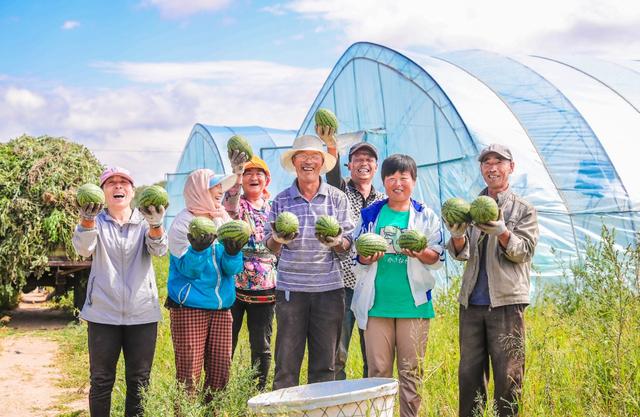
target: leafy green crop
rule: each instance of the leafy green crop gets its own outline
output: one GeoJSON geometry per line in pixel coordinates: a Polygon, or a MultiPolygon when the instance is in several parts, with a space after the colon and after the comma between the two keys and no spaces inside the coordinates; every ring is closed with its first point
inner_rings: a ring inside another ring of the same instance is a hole
{"type": "Polygon", "coordinates": [[[79,258],[71,245],[71,236],[78,219],[75,197],[75,189],[85,183],[92,182],[96,183],[103,167],[91,152],[84,146],[64,139],[45,136],[35,138],[25,135],[0,145],[0,300],[10,298],[20,289],[29,275],[41,276],[47,267],[48,253],[61,246],[71,260],[79,258]]]}

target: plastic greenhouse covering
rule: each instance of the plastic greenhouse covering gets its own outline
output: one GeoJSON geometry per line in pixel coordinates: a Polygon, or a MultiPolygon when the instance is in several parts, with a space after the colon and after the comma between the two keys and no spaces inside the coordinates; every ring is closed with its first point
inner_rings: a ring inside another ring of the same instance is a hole
{"type": "Polygon", "coordinates": [[[186,179],[192,171],[201,168],[207,168],[212,170],[216,173],[230,173],[231,169],[227,154],[226,144],[229,138],[234,135],[241,135],[250,142],[255,153],[265,160],[271,171],[272,180],[269,190],[276,190],[281,189],[290,184],[294,177],[280,169],[280,154],[290,148],[295,136],[295,130],[286,130],[266,128],[254,126],[240,127],[214,126],[196,124],[190,134],[180,159],[175,173],[166,174],[166,185],[171,204],[168,209],[165,221],[168,227],[176,215],[185,208],[183,192],[186,179]]]}
{"type": "MultiPolygon", "coordinates": [[[[372,43],[356,43],[346,50],[333,69],[309,110],[298,132],[256,128],[231,128],[195,125],[175,175],[168,174],[168,190],[172,199],[169,217],[179,212],[184,177],[193,169],[206,166],[215,170],[229,170],[225,142],[233,133],[246,136],[271,167],[274,180],[269,188],[273,195],[291,184],[292,177],[280,168],[279,157],[297,135],[314,133],[313,115],[319,107],[332,109],[340,122],[339,132],[364,132],[364,140],[378,147],[381,159],[395,153],[410,154],[418,163],[418,181],[413,196],[438,212],[445,199],[456,196],[472,201],[484,187],[477,158],[481,149],[491,143],[501,143],[510,147],[514,156],[515,171],[511,177],[511,188],[537,207],[540,237],[533,263],[533,281],[561,276],[561,265],[579,259],[587,238],[598,239],[603,224],[616,228],[617,241],[622,245],[633,242],[640,224],[640,177],[629,154],[637,142],[634,137],[640,129],[640,68],[633,62],[610,62],[588,57],[527,56],[509,57],[479,50],[455,52],[434,56],[398,52],[372,43]]],[[[448,258],[440,279],[460,272],[461,264],[448,258]]],[[[373,185],[381,189],[382,183],[378,175],[373,185]]],[[[343,153],[340,164],[347,163],[343,153]]]]}

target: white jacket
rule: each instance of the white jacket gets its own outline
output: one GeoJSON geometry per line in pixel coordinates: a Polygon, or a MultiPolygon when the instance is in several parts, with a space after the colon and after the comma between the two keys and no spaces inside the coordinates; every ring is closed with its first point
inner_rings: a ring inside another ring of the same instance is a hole
{"type": "MultiPolygon", "coordinates": [[[[416,306],[424,304],[428,302],[427,292],[435,287],[435,278],[432,271],[440,269],[444,262],[444,239],[439,218],[431,209],[418,202],[411,200],[408,229],[421,231],[428,238],[428,248],[433,250],[440,254],[438,261],[432,265],[425,264],[414,258],[408,257],[407,272],[412,295],[416,306]]],[[[369,265],[365,265],[358,262],[355,268],[355,272],[357,280],[352,301],[351,308],[361,329],[366,329],[369,311],[373,306],[375,299],[375,281],[377,270],[377,262],[369,265]]],[[[387,203],[388,199],[375,203],[362,210],[360,222],[356,228],[357,237],[361,234],[371,231],[375,231],[378,218],[381,208],[387,203]]]]}

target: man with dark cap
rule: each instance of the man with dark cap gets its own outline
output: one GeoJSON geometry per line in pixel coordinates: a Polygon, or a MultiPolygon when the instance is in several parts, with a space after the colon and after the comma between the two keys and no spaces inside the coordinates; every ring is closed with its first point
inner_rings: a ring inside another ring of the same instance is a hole
{"type": "MultiPolygon", "coordinates": [[[[350,172],[350,178],[342,179],[339,164],[326,174],[327,182],[346,193],[349,203],[349,213],[353,224],[358,224],[360,217],[360,210],[375,202],[384,199],[384,194],[376,190],[373,186],[373,180],[377,171],[378,151],[372,144],[365,142],[359,142],[351,146],[348,155],[348,162],[347,167],[350,172]]],[[[335,370],[337,380],[346,379],[346,364],[349,346],[356,318],[350,308],[356,281],[354,270],[355,250],[352,246],[352,252],[348,258],[344,258],[341,264],[345,295],[345,312],[336,353],[335,370]]],[[[317,127],[316,131],[327,145],[327,151],[339,160],[333,129],[317,127]]],[[[368,377],[368,372],[364,336],[364,332],[359,329],[361,350],[363,361],[363,377],[368,377]]]]}
{"type": "Polygon", "coordinates": [[[459,381],[459,416],[466,417],[483,414],[486,402],[490,363],[494,380],[494,398],[499,416],[518,416],[523,382],[525,357],[524,352],[525,338],[524,309],[529,304],[530,274],[531,262],[539,235],[536,210],[532,205],[514,193],[510,188],[509,177],[513,172],[514,164],[511,152],[507,147],[499,144],[492,144],[482,150],[479,156],[480,170],[487,187],[480,193],[496,200],[499,208],[499,219],[483,224],[470,223],[445,224],[451,235],[446,248],[455,260],[466,261],[460,292],[459,340],[460,348],[459,381]]]}

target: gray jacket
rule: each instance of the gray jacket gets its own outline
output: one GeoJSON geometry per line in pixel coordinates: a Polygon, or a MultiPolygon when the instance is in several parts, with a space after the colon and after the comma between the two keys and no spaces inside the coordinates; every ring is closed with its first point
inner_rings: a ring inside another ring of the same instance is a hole
{"type": "MultiPolygon", "coordinates": [[[[447,249],[453,258],[460,261],[467,261],[462,279],[459,302],[466,307],[477,280],[479,269],[479,245],[482,238],[488,239],[486,246],[487,255],[486,264],[490,297],[492,307],[516,304],[529,304],[530,276],[531,262],[539,235],[536,210],[532,205],[512,192],[510,188],[498,195],[498,205],[502,211],[506,226],[511,234],[506,250],[502,248],[496,236],[487,236],[471,224],[468,228],[465,237],[465,247],[457,254],[450,238],[447,244],[447,249]]],[[[486,188],[480,195],[487,195],[486,188]]]]}
{"type": "Polygon", "coordinates": [[[167,252],[168,242],[166,232],[161,238],[153,239],[148,236],[149,226],[136,208],[128,222],[121,226],[104,210],[96,218],[96,228],[86,230],[79,225],[74,232],[72,241],[77,253],[84,257],[93,255],[93,259],[87,289],[87,297],[80,316],[84,320],[97,323],[116,325],[134,325],[160,321],[161,316],[154,270],[152,264],[152,255],[161,256],[167,252]]]}

